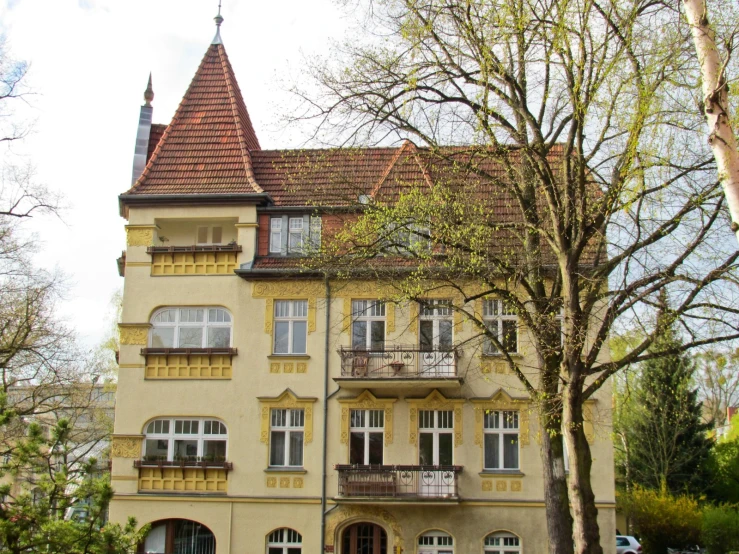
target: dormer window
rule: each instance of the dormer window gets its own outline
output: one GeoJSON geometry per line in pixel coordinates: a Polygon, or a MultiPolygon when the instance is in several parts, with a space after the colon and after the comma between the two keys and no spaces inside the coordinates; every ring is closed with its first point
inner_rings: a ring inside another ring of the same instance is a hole
{"type": "Polygon", "coordinates": [[[270,217],[270,230],[269,251],[271,255],[301,255],[320,247],[321,233],[321,220],[320,216],[300,215],[284,215],[270,217]]]}

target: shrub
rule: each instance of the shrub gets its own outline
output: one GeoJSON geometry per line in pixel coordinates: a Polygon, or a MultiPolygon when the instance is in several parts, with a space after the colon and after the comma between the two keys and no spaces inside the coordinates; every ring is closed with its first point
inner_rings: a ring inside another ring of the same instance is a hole
{"type": "Polygon", "coordinates": [[[632,491],[619,497],[623,511],[630,518],[643,546],[645,551],[651,554],[666,554],[668,547],[677,548],[683,548],[700,543],[702,518],[700,509],[696,500],[686,495],[674,496],[665,491],[655,491],[637,487],[632,491]]]}
{"type": "Polygon", "coordinates": [[[727,554],[731,551],[739,550],[739,512],[736,505],[723,504],[715,507],[708,507],[704,510],[702,522],[702,544],[707,550],[707,554],[727,554]]]}

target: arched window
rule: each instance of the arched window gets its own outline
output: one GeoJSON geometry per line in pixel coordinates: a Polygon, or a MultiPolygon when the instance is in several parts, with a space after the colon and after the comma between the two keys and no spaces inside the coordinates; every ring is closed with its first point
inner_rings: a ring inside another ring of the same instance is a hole
{"type": "Polygon", "coordinates": [[[519,554],[522,552],[519,537],[511,533],[505,532],[495,532],[486,537],[484,545],[484,554],[519,554]]]}
{"type": "Polygon", "coordinates": [[[425,533],[418,538],[418,554],[454,554],[453,537],[447,533],[440,531],[431,531],[425,533]]]}
{"type": "Polygon", "coordinates": [[[232,317],[228,311],[222,308],[168,307],[156,311],[151,319],[152,326],[149,336],[149,347],[154,348],[229,348],[231,344],[232,317]]]}
{"type": "Polygon", "coordinates": [[[152,421],[147,425],[145,431],[146,439],[144,445],[144,461],[211,461],[220,462],[226,460],[227,448],[227,429],[224,423],[214,419],[192,418],[161,418],[152,421]]]}
{"type": "Polygon", "coordinates": [[[291,529],[286,528],[282,528],[274,531],[269,535],[267,543],[267,554],[301,554],[302,550],[302,536],[297,532],[291,529]]]}
{"type": "Polygon", "coordinates": [[[215,537],[209,528],[195,521],[180,519],[170,519],[155,523],[146,537],[137,550],[137,554],[216,554],[216,542],[215,537]]]}

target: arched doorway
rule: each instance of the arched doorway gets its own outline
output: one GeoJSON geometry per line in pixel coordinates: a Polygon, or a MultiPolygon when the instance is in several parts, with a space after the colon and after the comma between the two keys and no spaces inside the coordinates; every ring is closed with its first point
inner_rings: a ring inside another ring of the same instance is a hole
{"type": "Polygon", "coordinates": [[[155,522],[143,543],[138,548],[138,554],[216,554],[216,540],[211,530],[204,525],[194,521],[182,519],[170,519],[155,522]]]}
{"type": "Polygon", "coordinates": [[[387,554],[387,535],[384,529],[380,526],[372,523],[364,522],[359,522],[348,527],[343,531],[342,546],[342,554],[387,554]]]}

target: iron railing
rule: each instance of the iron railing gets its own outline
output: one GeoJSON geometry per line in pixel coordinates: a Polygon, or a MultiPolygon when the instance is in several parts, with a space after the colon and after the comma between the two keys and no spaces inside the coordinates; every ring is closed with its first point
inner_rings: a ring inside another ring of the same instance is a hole
{"type": "Polygon", "coordinates": [[[423,350],[417,347],[410,346],[386,345],[383,350],[376,350],[354,349],[347,347],[341,347],[338,352],[341,359],[341,377],[370,378],[397,378],[401,379],[414,378],[457,378],[456,364],[459,353],[455,350],[423,350]]]}
{"type": "Polygon", "coordinates": [[[402,499],[458,499],[458,476],[462,471],[462,466],[404,466],[382,465],[336,465],[335,468],[338,472],[339,496],[347,498],[360,497],[380,497],[402,499]]]}

